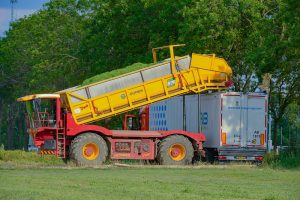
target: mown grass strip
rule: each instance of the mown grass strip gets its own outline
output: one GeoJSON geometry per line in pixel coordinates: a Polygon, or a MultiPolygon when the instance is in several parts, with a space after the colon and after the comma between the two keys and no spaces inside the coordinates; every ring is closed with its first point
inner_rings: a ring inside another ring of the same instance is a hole
{"type": "Polygon", "coordinates": [[[107,169],[16,169],[10,170],[4,169],[0,170],[0,199],[37,199],[41,200],[48,199],[111,199],[176,199],[201,199],[209,200],[214,199],[244,199],[281,200],[286,199],[291,200],[300,198],[299,188],[300,182],[300,171],[288,170],[256,169],[257,168],[234,168],[218,169],[214,168],[206,169],[179,169],[161,168],[147,169],[141,168],[137,169],[133,168],[109,168],[107,169]]]}

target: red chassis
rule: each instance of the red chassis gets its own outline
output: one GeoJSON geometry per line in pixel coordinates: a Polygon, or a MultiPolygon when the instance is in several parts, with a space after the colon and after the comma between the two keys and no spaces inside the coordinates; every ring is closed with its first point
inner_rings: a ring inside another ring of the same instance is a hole
{"type": "Polygon", "coordinates": [[[48,115],[44,113],[35,113],[36,116],[43,114],[43,123],[41,123],[40,116],[38,118],[40,121],[36,120],[39,124],[44,124],[37,126],[32,126],[28,121],[28,132],[32,137],[35,145],[43,151],[49,152],[49,150],[58,156],[64,158],[68,157],[68,147],[70,146],[73,139],[78,136],[85,133],[95,133],[101,136],[106,142],[110,153],[109,157],[113,159],[134,159],[151,160],[155,159],[157,152],[157,144],[163,139],[172,135],[181,135],[189,139],[192,144],[195,151],[204,155],[203,147],[202,143],[206,140],[204,134],[187,132],[182,130],[160,131],[148,131],[116,130],[110,130],[101,126],[93,125],[85,125],[87,124],[80,125],[76,124],[71,113],[68,112],[60,107],[60,99],[56,98],[56,116],[55,125],[51,127],[49,122],[45,119],[48,115]],[[49,148],[49,142],[53,144],[51,148],[49,148]],[[62,144],[62,148],[58,148],[58,144],[62,144]]]}

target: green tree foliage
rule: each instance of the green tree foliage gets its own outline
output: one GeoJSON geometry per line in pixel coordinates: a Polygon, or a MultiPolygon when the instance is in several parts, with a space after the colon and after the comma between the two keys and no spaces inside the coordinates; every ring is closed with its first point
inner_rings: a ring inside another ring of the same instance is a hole
{"type": "MultiPolygon", "coordinates": [[[[299,1],[291,0],[281,1],[269,1],[268,8],[264,14],[263,20],[259,30],[259,41],[254,55],[256,58],[258,67],[257,74],[261,74],[267,72],[272,74],[270,93],[271,93],[270,104],[269,108],[272,114],[274,121],[274,143],[277,144],[278,126],[282,124],[282,119],[289,105],[296,101],[299,106],[300,76],[300,39],[299,35],[300,29],[300,5],[299,1]]],[[[295,112],[299,113],[299,109],[295,112]]]]}
{"type": "Polygon", "coordinates": [[[87,36],[84,40],[82,52],[83,58],[91,68],[91,74],[96,74],[128,65],[137,62],[149,63],[152,59],[151,52],[151,48],[177,42],[179,31],[179,25],[183,18],[180,11],[187,1],[182,1],[176,2],[168,0],[165,1],[151,0],[140,1],[134,0],[112,1],[108,0],[94,0],[90,7],[91,11],[88,15],[90,20],[86,25],[88,32],[87,36]]]}
{"type": "Polygon", "coordinates": [[[215,53],[222,56],[228,60],[233,68],[235,85],[237,91],[253,91],[257,87],[256,72],[258,69],[255,58],[253,60],[254,49],[257,44],[257,37],[263,16],[262,15],[266,6],[261,1],[253,0],[234,0],[230,1],[226,0],[197,0],[192,2],[183,9],[184,22],[181,24],[180,35],[181,42],[189,44],[190,51],[196,51],[210,54],[211,53],[215,53]]]}
{"type": "Polygon", "coordinates": [[[25,123],[16,123],[24,120],[24,110],[21,104],[16,102],[16,98],[26,94],[39,93],[48,93],[65,88],[75,83],[79,83],[85,72],[84,68],[79,67],[81,62],[78,54],[81,40],[84,35],[83,23],[84,19],[80,14],[71,9],[60,9],[57,4],[58,1],[54,1],[47,8],[32,15],[21,19],[11,24],[10,30],[6,33],[6,37],[2,38],[0,42],[0,61],[1,65],[0,74],[0,86],[1,104],[0,114],[2,127],[1,136],[7,137],[7,144],[8,148],[13,148],[13,146],[24,146],[24,142],[18,145],[18,139],[20,135],[24,135],[25,123]],[[68,78],[65,77],[68,73],[68,78]]]}
{"type": "MultiPolygon", "coordinates": [[[[180,1],[162,0],[51,0],[43,9],[29,16],[13,22],[6,34],[0,41],[0,144],[5,143],[8,148],[24,147],[26,138],[24,116],[24,107],[16,102],[16,98],[27,94],[40,93],[50,93],[66,88],[81,84],[83,80],[94,75],[123,67],[138,62],[148,63],[152,62],[151,48],[168,44],[187,43],[187,47],[175,51],[180,55],[193,52],[210,54],[214,53],[225,58],[234,69],[235,91],[256,91],[263,73],[272,73],[271,88],[270,108],[275,124],[275,132],[282,117],[290,114],[294,120],[299,105],[299,77],[300,17],[299,0],[268,0],[264,1],[250,0],[184,0],[180,1]]],[[[167,52],[160,52],[159,58],[167,57],[167,52]]]]}

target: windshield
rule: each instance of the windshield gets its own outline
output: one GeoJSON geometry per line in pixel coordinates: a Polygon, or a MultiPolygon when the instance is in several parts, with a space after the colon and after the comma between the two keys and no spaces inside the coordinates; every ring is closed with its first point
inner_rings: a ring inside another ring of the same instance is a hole
{"type": "Polygon", "coordinates": [[[56,99],[35,99],[30,101],[26,101],[27,119],[29,128],[48,127],[55,127],[56,123],[56,99]]]}

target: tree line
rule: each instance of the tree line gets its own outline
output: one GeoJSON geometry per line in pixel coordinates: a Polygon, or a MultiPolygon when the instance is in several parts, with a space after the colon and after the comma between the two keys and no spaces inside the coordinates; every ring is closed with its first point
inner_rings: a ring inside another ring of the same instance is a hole
{"type": "MultiPolygon", "coordinates": [[[[274,143],[278,144],[279,127],[283,127],[283,122],[296,131],[296,139],[300,137],[297,131],[300,127],[299,117],[300,99],[299,95],[300,83],[299,68],[300,48],[300,2],[296,0],[139,0],[52,0],[43,6],[41,10],[11,23],[9,29],[0,40],[0,144],[4,144],[7,149],[26,148],[28,138],[26,131],[26,127],[24,106],[16,101],[18,97],[35,93],[50,93],[80,84],[85,78],[137,62],[152,63],[151,48],[169,44],[186,43],[187,47],[176,50],[176,54],[183,55],[193,52],[202,53],[214,53],[228,61],[234,72],[235,91],[250,92],[256,91],[262,80],[262,76],[267,73],[271,74],[269,110],[273,119],[274,143]]],[[[161,52],[160,56],[165,56],[167,52],[161,52]]],[[[289,134],[285,128],[284,134],[289,134]]]]}

